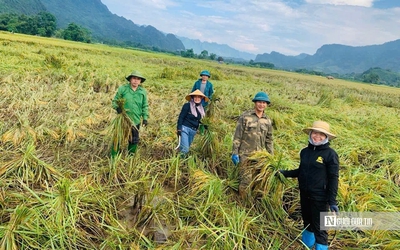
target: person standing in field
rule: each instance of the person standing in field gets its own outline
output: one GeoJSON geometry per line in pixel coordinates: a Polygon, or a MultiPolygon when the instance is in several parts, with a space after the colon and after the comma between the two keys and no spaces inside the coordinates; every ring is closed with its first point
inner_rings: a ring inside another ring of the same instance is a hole
{"type": "Polygon", "coordinates": [[[196,90],[191,93],[184,98],[188,101],[183,105],[180,113],[178,118],[177,127],[177,131],[178,139],[180,136],[180,152],[183,158],[185,157],[189,151],[190,145],[191,145],[196,134],[202,119],[205,115],[204,107],[202,105],[202,100],[209,101],[209,98],[203,94],[200,90],[196,90]]]}
{"type": "Polygon", "coordinates": [[[213,85],[209,80],[209,79],[211,76],[209,71],[208,70],[204,70],[200,72],[200,76],[201,78],[197,80],[194,84],[193,89],[192,87],[192,92],[196,90],[200,90],[208,99],[208,101],[206,101],[203,97],[202,101],[202,105],[205,109],[207,106],[209,101],[212,100],[212,96],[214,92],[213,85]]]}
{"type": "Polygon", "coordinates": [[[324,230],[320,230],[320,213],[331,211],[337,213],[339,212],[336,199],[338,188],[339,166],[339,161],[338,154],[330,146],[330,140],[337,137],[330,132],[330,128],[329,124],[323,121],[315,121],[312,126],[303,130],[308,136],[308,146],[300,151],[300,163],[299,168],[292,170],[279,170],[286,177],[297,177],[300,191],[300,201],[302,217],[304,225],[304,229],[302,235],[302,241],[311,249],[315,245],[315,250],[324,250],[328,249],[328,233],[324,230]]]}
{"type": "MultiPolygon", "coordinates": [[[[139,141],[139,129],[141,124],[144,128],[148,124],[149,112],[149,108],[147,94],[146,90],[141,86],[146,79],[139,71],[134,71],[125,78],[129,82],[119,87],[115,96],[112,102],[112,105],[119,115],[123,110],[118,106],[117,101],[122,98],[125,99],[124,106],[127,115],[135,126],[132,126],[132,136],[128,144],[128,150],[129,154],[133,154],[136,152],[139,141]]],[[[112,149],[112,156],[115,156],[119,152],[118,148],[116,151],[112,149]]]]}
{"type": "Polygon", "coordinates": [[[258,92],[253,99],[254,104],[254,108],[243,113],[241,115],[238,120],[233,140],[232,154],[231,158],[234,164],[239,166],[239,186],[238,190],[241,198],[244,199],[250,191],[250,185],[256,173],[253,166],[247,159],[249,155],[257,151],[265,149],[271,154],[273,154],[273,147],[272,122],[270,118],[265,114],[265,110],[270,103],[269,96],[264,92],[258,92]]]}

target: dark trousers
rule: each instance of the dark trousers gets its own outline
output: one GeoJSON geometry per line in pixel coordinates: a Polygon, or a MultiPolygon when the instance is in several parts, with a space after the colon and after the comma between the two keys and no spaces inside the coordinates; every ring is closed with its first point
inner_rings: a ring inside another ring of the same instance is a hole
{"type": "Polygon", "coordinates": [[[139,134],[140,124],[136,125],[136,129],[135,127],[132,127],[132,137],[129,141],[129,144],[138,144],[139,142],[139,134]]]}
{"type": "Polygon", "coordinates": [[[308,197],[304,195],[301,195],[300,198],[302,218],[305,228],[306,226],[308,231],[314,232],[315,238],[317,243],[324,245],[328,245],[328,234],[326,230],[320,230],[320,212],[328,212],[328,205],[326,201],[319,201],[313,200],[308,197]]]}
{"type": "MultiPolygon", "coordinates": [[[[139,142],[139,132],[140,124],[139,124],[135,126],[137,127],[132,127],[132,136],[129,140],[128,145],[128,150],[129,154],[132,154],[136,152],[137,146],[139,142]]],[[[113,146],[111,149],[111,157],[114,158],[120,151],[120,145],[117,145],[117,147],[115,150],[113,146]]]]}

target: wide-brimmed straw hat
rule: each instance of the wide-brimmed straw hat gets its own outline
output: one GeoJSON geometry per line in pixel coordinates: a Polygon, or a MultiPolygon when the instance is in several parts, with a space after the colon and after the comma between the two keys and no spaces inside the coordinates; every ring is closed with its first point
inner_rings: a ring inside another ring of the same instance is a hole
{"type": "Polygon", "coordinates": [[[209,98],[203,94],[200,90],[199,91],[198,89],[194,91],[188,95],[187,95],[185,99],[188,101],[190,101],[193,95],[194,96],[201,96],[207,103],[209,100],[209,98]]]}
{"type": "Polygon", "coordinates": [[[312,127],[309,127],[302,130],[307,134],[308,134],[313,130],[321,132],[327,135],[329,139],[333,139],[337,136],[330,132],[330,126],[327,122],[321,121],[314,121],[312,127]]]}
{"type": "Polygon", "coordinates": [[[145,82],[146,78],[138,71],[136,70],[132,72],[132,73],[125,78],[129,81],[131,80],[129,79],[133,76],[141,78],[141,83],[145,82]]]}

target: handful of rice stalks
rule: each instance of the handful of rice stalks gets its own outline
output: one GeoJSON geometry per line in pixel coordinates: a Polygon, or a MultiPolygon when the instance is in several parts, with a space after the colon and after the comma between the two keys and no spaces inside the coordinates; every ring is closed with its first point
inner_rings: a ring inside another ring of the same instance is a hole
{"type": "Polygon", "coordinates": [[[135,126],[131,120],[128,116],[124,108],[125,101],[126,100],[122,98],[117,101],[118,108],[119,108],[123,111],[115,117],[112,122],[112,146],[114,151],[118,151],[120,149],[119,148],[127,146],[129,140],[131,140],[132,136],[132,126],[135,127],[135,126]]]}
{"type": "Polygon", "coordinates": [[[279,169],[282,169],[282,156],[274,156],[265,151],[256,152],[248,158],[253,162],[255,170],[255,177],[253,181],[253,192],[255,192],[255,196],[262,197],[262,209],[268,217],[277,219],[277,218],[281,219],[285,216],[285,212],[282,207],[282,202],[283,194],[285,189],[285,185],[288,184],[288,180],[279,173],[279,169]]]}

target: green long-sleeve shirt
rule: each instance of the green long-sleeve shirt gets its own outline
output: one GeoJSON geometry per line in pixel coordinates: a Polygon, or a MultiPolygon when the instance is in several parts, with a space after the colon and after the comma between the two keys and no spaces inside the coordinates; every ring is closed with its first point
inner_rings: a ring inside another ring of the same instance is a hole
{"type": "Polygon", "coordinates": [[[131,87],[129,83],[123,85],[119,87],[115,96],[112,102],[112,105],[115,110],[118,106],[116,101],[124,97],[125,101],[124,108],[126,111],[128,116],[132,121],[136,125],[141,123],[141,118],[144,120],[148,120],[149,115],[148,104],[147,92],[144,88],[139,85],[135,92],[131,87]]]}

